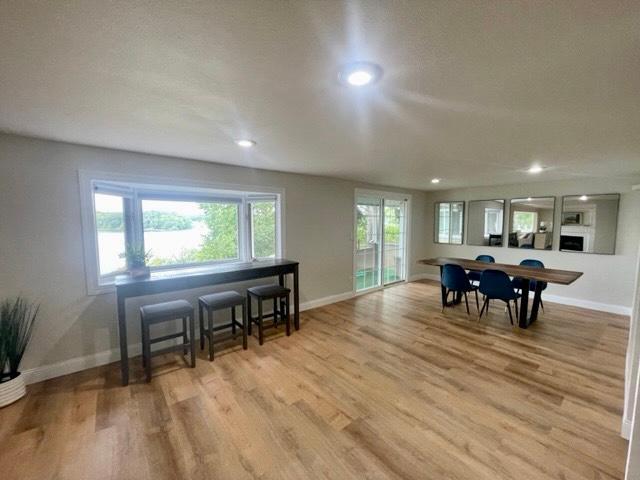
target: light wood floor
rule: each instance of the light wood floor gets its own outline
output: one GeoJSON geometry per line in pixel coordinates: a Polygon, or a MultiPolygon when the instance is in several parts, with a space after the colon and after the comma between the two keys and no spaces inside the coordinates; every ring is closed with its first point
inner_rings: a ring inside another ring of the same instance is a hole
{"type": "MultiPolygon", "coordinates": [[[[248,352],[234,347],[218,355],[212,364],[200,355],[196,370],[184,368],[177,356],[160,357],[152,383],[120,387],[118,363],[31,386],[28,397],[0,411],[0,477],[4,479],[203,479],[407,478],[412,479],[622,479],[627,444],[619,435],[623,398],[624,355],[627,339],[627,317],[546,303],[546,311],[529,331],[512,330],[502,308],[496,305],[482,322],[467,317],[463,305],[440,314],[439,287],[432,282],[403,285],[303,313],[301,330],[290,337],[271,337],[262,348],[251,338],[248,352]]],[[[133,378],[143,378],[137,360],[133,378]]]]}

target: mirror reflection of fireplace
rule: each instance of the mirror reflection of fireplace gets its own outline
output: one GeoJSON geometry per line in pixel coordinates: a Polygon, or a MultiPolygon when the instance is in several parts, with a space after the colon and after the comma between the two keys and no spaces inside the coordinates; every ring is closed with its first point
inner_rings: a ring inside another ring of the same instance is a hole
{"type": "Polygon", "coordinates": [[[584,237],[580,236],[565,235],[561,235],[560,242],[560,249],[563,250],[577,251],[581,252],[584,251],[584,237]]]}

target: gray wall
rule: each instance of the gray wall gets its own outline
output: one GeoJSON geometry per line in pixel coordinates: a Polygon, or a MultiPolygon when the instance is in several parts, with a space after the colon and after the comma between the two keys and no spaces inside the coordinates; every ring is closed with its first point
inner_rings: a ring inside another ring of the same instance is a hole
{"type": "MultiPolygon", "coordinates": [[[[301,303],[352,291],[353,237],[353,201],[355,188],[370,186],[330,178],[283,173],[53,142],[9,135],[0,135],[0,247],[0,298],[21,293],[42,303],[42,316],[23,364],[25,369],[109,350],[117,346],[114,294],[87,296],[85,280],[78,179],[78,170],[105,171],[214,182],[285,188],[286,256],[301,261],[301,303]]],[[[407,191],[413,195],[412,204],[409,276],[423,272],[414,260],[426,256],[425,209],[427,205],[425,192],[407,191]]],[[[140,302],[130,301],[127,308],[132,344],[139,342],[137,312],[140,302]]],[[[191,291],[163,297],[193,299],[204,291],[191,291]]],[[[155,297],[146,297],[143,302],[155,301],[155,297]]],[[[393,188],[383,188],[389,191],[401,191],[393,188]]]]}
{"type": "MultiPolygon", "coordinates": [[[[547,265],[554,268],[582,271],[584,275],[571,286],[550,285],[545,293],[579,300],[629,308],[632,304],[635,268],[640,238],[640,223],[637,218],[640,207],[640,191],[631,191],[632,184],[640,183],[640,177],[627,177],[623,178],[583,179],[572,181],[542,182],[514,185],[445,190],[427,193],[428,204],[425,210],[428,216],[426,224],[428,240],[433,236],[433,202],[452,200],[473,200],[491,198],[519,198],[547,196],[556,196],[556,209],[554,223],[554,251],[509,249],[505,240],[503,247],[487,247],[466,245],[448,245],[430,243],[427,248],[431,256],[473,257],[485,253],[493,255],[498,262],[517,263],[525,258],[533,257],[541,260],[547,265]],[[621,196],[615,255],[601,255],[558,251],[560,227],[561,196],[620,192],[621,196]]],[[[507,200],[504,219],[510,218],[509,205],[507,200]]],[[[438,269],[430,269],[430,273],[436,274],[438,269]]]]}

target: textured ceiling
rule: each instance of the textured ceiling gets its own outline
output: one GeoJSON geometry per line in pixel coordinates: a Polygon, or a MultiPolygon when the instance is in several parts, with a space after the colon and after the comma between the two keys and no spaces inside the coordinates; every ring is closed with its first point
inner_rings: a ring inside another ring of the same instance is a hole
{"type": "Polygon", "coordinates": [[[0,0],[0,130],[79,143],[278,170],[334,176],[383,184],[424,189],[640,173],[640,2],[596,1],[505,2],[247,1],[16,1],[0,0]],[[379,83],[363,90],[352,90],[336,82],[338,66],[353,60],[370,60],[382,65],[385,74],[379,83]],[[259,144],[248,153],[233,144],[234,137],[253,137],[259,144]],[[535,177],[522,172],[535,161],[549,168],[535,177]],[[428,181],[433,177],[444,178],[436,187],[428,181]]]}

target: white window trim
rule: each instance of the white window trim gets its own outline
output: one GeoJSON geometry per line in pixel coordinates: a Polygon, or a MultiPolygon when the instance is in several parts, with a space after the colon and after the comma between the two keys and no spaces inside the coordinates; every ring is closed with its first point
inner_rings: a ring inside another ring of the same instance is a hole
{"type": "MultiPolygon", "coordinates": [[[[241,219],[247,219],[248,213],[244,207],[250,200],[276,196],[276,257],[285,257],[285,242],[286,236],[284,211],[285,205],[285,190],[280,188],[238,184],[203,182],[195,180],[141,175],[133,175],[98,171],[78,170],[84,259],[87,294],[92,295],[111,293],[115,291],[113,283],[100,282],[95,216],[94,198],[92,186],[95,182],[109,182],[137,184],[145,186],[145,193],[151,192],[155,189],[170,186],[179,190],[184,189],[186,196],[195,194],[194,190],[202,190],[197,195],[222,200],[226,199],[224,193],[228,192],[229,197],[236,197],[240,194],[246,196],[245,201],[241,202],[239,221],[240,259],[236,263],[241,263],[250,258],[251,246],[247,244],[245,231],[247,222],[241,219]]],[[[209,262],[186,265],[154,267],[158,270],[179,270],[187,268],[204,267],[217,263],[231,263],[229,262],[209,262]]],[[[143,232],[135,232],[134,235],[141,235],[143,232]]],[[[134,201],[139,202],[138,198],[134,195],[134,201]]]]}

